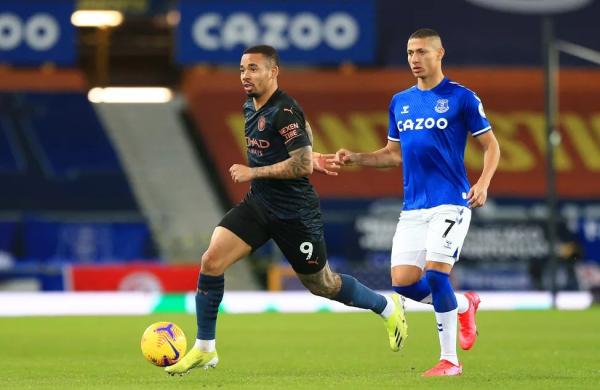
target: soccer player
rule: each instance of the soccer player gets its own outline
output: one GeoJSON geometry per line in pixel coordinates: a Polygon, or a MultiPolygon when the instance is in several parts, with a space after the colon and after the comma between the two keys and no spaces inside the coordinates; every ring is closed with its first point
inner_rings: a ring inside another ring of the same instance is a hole
{"type": "Polygon", "coordinates": [[[439,333],[441,356],[437,365],[422,375],[427,376],[446,376],[459,375],[463,372],[456,353],[456,336],[457,316],[460,321],[460,346],[466,350],[472,347],[477,335],[475,316],[480,300],[476,293],[454,294],[449,276],[453,266],[458,259],[471,220],[471,209],[483,206],[486,200],[488,187],[499,161],[500,149],[483,109],[481,101],[473,91],[445,77],[441,67],[444,50],[439,33],[430,29],[419,29],[410,36],[407,45],[408,64],[417,80],[416,85],[393,96],[389,108],[388,142],[384,148],[370,153],[354,153],[342,148],[327,162],[345,165],[356,165],[381,168],[403,165],[404,204],[394,236],[391,257],[391,277],[394,290],[405,297],[433,305],[439,333]],[[474,186],[469,185],[464,164],[464,152],[468,134],[477,139],[484,152],[483,171],[474,186]]]}
{"type": "Polygon", "coordinates": [[[251,182],[251,187],[242,202],[229,211],[214,230],[209,247],[202,257],[196,298],[197,338],[195,345],[178,363],[164,369],[170,374],[183,374],[196,367],[214,367],[218,362],[215,337],[218,308],[224,292],[224,273],[227,268],[272,238],[289,261],[304,286],[314,294],[352,306],[371,310],[383,317],[392,351],[399,351],[408,335],[402,298],[395,294],[390,299],[374,292],[351,276],[332,272],[327,263],[323,225],[318,197],[307,177],[315,170],[331,174],[322,155],[312,153],[312,132],[301,108],[295,100],[278,88],[279,56],[274,48],[264,45],[248,48],[241,57],[240,75],[243,88],[248,97],[243,106],[245,121],[245,133],[249,165],[235,164],[230,167],[231,178],[235,183],[251,182]]]}

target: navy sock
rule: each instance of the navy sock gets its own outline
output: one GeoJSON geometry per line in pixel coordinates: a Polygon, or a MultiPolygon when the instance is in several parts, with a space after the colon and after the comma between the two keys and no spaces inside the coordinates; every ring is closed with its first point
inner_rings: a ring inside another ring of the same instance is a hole
{"type": "Polygon", "coordinates": [[[431,291],[434,309],[438,313],[443,313],[451,311],[457,308],[457,301],[449,279],[449,274],[433,270],[427,270],[425,276],[431,291]]]}
{"type": "Polygon", "coordinates": [[[385,297],[375,292],[361,283],[353,277],[345,274],[340,274],[341,280],[341,288],[337,295],[331,298],[348,306],[352,306],[371,310],[378,314],[381,314],[387,305],[387,301],[385,297]]]}
{"type": "MultiPolygon", "coordinates": [[[[420,280],[413,284],[408,286],[393,286],[393,290],[399,294],[414,301],[421,302],[431,294],[431,290],[427,281],[425,277],[420,279],[420,280]]],[[[423,303],[429,303],[428,301],[423,303]]]]}
{"type": "Polygon", "coordinates": [[[206,275],[201,273],[198,282],[198,288],[195,299],[196,303],[196,317],[198,329],[197,334],[197,338],[203,340],[210,340],[215,339],[216,329],[216,324],[218,309],[222,299],[224,291],[224,275],[214,276],[206,275]]]}

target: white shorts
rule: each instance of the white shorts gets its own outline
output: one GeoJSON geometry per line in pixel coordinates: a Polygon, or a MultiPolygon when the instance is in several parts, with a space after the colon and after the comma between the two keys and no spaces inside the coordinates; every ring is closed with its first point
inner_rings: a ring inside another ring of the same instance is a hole
{"type": "Polygon", "coordinates": [[[452,265],[458,260],[463,243],[467,234],[471,218],[471,210],[466,207],[454,205],[442,205],[427,209],[402,211],[393,239],[391,258],[391,266],[404,265],[414,265],[424,269],[426,260],[446,263],[452,265]]]}

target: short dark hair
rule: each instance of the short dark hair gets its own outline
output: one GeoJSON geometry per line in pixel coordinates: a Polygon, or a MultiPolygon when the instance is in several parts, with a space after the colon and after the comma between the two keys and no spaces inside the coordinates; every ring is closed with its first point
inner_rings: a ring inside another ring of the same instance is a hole
{"type": "Polygon", "coordinates": [[[415,31],[415,32],[410,35],[409,40],[412,39],[417,39],[435,37],[442,39],[441,38],[438,32],[432,29],[428,28],[422,28],[415,31]]]}
{"type": "Polygon", "coordinates": [[[270,60],[274,65],[279,66],[280,62],[279,55],[277,51],[274,47],[267,45],[258,45],[247,48],[242,54],[262,54],[270,60]]]}

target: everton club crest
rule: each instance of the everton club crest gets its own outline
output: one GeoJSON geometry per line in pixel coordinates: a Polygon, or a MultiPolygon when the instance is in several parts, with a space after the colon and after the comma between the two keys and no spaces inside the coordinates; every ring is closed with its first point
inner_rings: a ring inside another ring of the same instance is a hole
{"type": "Polygon", "coordinates": [[[438,99],[435,107],[435,111],[438,113],[444,113],[448,111],[449,110],[448,101],[447,99],[438,99]]]}

